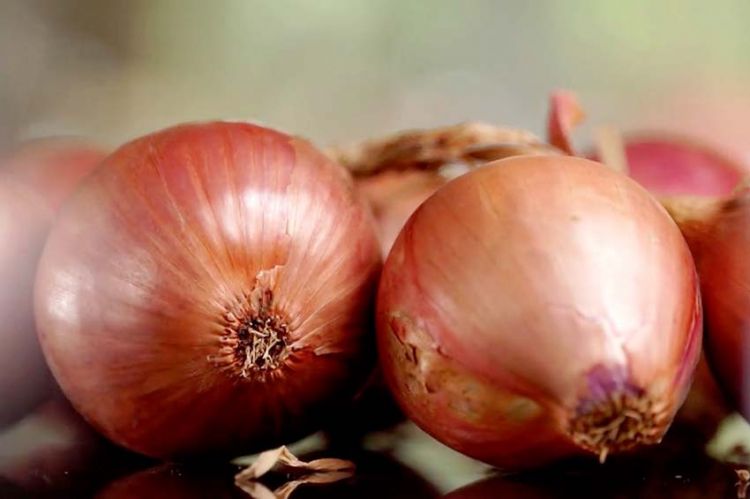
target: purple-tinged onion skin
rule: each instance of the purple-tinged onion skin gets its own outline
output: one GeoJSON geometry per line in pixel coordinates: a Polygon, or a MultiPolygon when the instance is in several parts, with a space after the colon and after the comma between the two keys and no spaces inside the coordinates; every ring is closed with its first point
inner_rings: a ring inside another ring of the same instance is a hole
{"type": "Polygon", "coordinates": [[[125,447],[150,456],[168,458],[213,454],[237,454],[289,442],[319,428],[333,406],[351,396],[372,368],[371,311],[381,257],[372,219],[355,195],[352,178],[304,141],[250,124],[217,122],[178,126],[130,142],[108,157],[96,174],[88,178],[60,216],[43,255],[36,287],[36,314],[43,349],[53,374],[77,410],[108,438],[125,447]]]}
{"type": "Polygon", "coordinates": [[[499,467],[520,468],[536,465],[586,449],[605,458],[607,454],[659,441],[685,397],[701,348],[701,312],[697,278],[692,258],[679,229],[658,202],[633,181],[597,163],[573,157],[521,157],[491,163],[445,185],[416,211],[400,234],[386,262],[380,284],[377,315],[379,349],[385,377],[405,412],[430,434],[459,451],[499,467]],[[635,438],[586,442],[596,428],[576,426],[604,406],[611,410],[618,396],[646,416],[635,438]]]}

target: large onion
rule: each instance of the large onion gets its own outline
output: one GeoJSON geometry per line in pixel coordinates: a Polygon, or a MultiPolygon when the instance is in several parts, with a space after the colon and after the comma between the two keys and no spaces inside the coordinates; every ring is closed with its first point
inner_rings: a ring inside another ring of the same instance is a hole
{"type": "Polygon", "coordinates": [[[351,395],[371,369],[370,310],[380,265],[379,250],[371,218],[355,197],[352,180],[305,141],[249,124],[217,122],[174,127],[131,142],[111,155],[70,201],[51,234],[40,265],[36,293],[36,314],[44,353],[57,380],[78,411],[114,442],[150,456],[176,457],[207,453],[247,452],[293,440],[319,427],[335,404],[351,395]]]}
{"type": "Polygon", "coordinates": [[[377,318],[379,347],[384,373],[400,404],[415,422],[438,439],[464,453],[500,467],[521,467],[540,463],[584,449],[601,456],[660,441],[685,396],[701,349],[701,315],[697,278],[690,253],[678,229],[658,203],[633,181],[594,162],[573,157],[517,157],[489,164],[447,184],[419,208],[402,231],[387,260],[380,285],[377,318]]]}
{"type": "Polygon", "coordinates": [[[13,421],[28,411],[50,393],[51,382],[37,341],[33,313],[33,286],[38,260],[55,215],[63,201],[83,177],[93,170],[104,155],[100,150],[75,140],[54,139],[30,143],[0,160],[0,279],[0,364],[2,371],[0,378],[0,426],[13,421]]]}

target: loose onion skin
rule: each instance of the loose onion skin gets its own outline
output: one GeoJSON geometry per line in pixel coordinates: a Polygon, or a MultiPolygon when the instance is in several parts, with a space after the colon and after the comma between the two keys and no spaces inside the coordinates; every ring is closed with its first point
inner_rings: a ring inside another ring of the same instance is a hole
{"type": "Polygon", "coordinates": [[[334,405],[351,395],[372,368],[370,313],[380,266],[379,248],[370,215],[356,198],[351,178],[305,141],[249,124],[216,122],[178,126],[130,142],[107,158],[97,173],[87,179],[61,215],[49,239],[40,265],[36,288],[36,314],[42,346],[53,374],[76,409],[107,437],[125,447],[153,457],[176,458],[215,453],[242,453],[288,442],[318,428],[334,405]]]}
{"type": "Polygon", "coordinates": [[[100,149],[73,139],[48,139],[29,143],[0,160],[0,277],[0,364],[4,368],[0,379],[0,426],[8,424],[26,413],[50,394],[52,385],[36,336],[33,309],[33,286],[38,261],[55,215],[63,201],[80,181],[95,168],[104,155],[100,149]]]}
{"type": "Polygon", "coordinates": [[[420,207],[405,226],[386,261],[379,289],[377,316],[378,342],[384,374],[402,408],[417,424],[444,443],[468,455],[505,469],[537,465],[585,449],[601,456],[660,441],[686,394],[701,347],[701,313],[697,279],[690,252],[678,229],[661,206],[633,181],[594,162],[571,157],[518,157],[492,163],[447,184],[420,207]]]}

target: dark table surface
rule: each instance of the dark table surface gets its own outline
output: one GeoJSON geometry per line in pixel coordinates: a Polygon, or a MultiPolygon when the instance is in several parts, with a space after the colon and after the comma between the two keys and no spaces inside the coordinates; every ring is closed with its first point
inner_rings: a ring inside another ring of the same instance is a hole
{"type": "MultiPolygon", "coordinates": [[[[407,423],[392,430],[376,433],[365,438],[362,445],[345,448],[326,448],[321,437],[314,437],[295,447],[297,454],[349,458],[357,464],[357,472],[354,476],[332,484],[300,486],[290,497],[297,499],[312,498],[493,498],[551,498],[555,497],[596,498],[737,498],[738,494],[736,467],[710,459],[702,450],[704,442],[688,429],[673,429],[663,445],[629,456],[611,458],[602,466],[594,459],[564,462],[548,468],[520,474],[502,475],[486,466],[447,449],[407,423]]],[[[109,444],[94,434],[63,404],[55,401],[14,426],[0,431],[0,498],[81,498],[250,498],[234,484],[233,477],[242,466],[226,462],[179,464],[159,463],[130,454],[109,444]]],[[[281,484],[289,477],[275,473],[264,480],[270,490],[281,484]]]]}

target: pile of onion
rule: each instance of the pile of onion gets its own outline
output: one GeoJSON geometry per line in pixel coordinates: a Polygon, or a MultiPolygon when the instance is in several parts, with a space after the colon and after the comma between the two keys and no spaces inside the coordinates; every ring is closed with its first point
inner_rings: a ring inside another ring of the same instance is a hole
{"type": "Polygon", "coordinates": [[[387,380],[401,406],[417,424],[444,443],[468,455],[503,468],[522,468],[587,450],[601,457],[660,441],[686,394],[701,350],[701,310],[697,279],[690,252],[679,230],[659,203],[634,181],[596,162],[564,156],[524,156],[491,163],[449,182],[419,207],[399,235],[384,266],[378,297],[377,324],[381,364],[387,380]]]}
{"type": "Polygon", "coordinates": [[[80,181],[95,168],[104,155],[100,149],[73,139],[48,139],[29,143],[0,160],[0,269],[0,364],[4,372],[0,376],[0,427],[13,421],[29,411],[49,394],[52,384],[39,347],[35,330],[33,310],[33,287],[38,260],[57,212],[65,199],[80,181]]]}
{"type": "Polygon", "coordinates": [[[371,217],[356,195],[350,175],[306,142],[266,128],[240,123],[215,122],[178,126],[129,142],[104,160],[100,168],[83,183],[64,208],[49,238],[40,263],[36,285],[36,317],[43,350],[52,372],[72,404],[98,430],[117,444],[150,456],[166,458],[249,452],[291,441],[321,427],[336,406],[355,392],[374,365],[371,310],[382,259],[371,217]]]}

